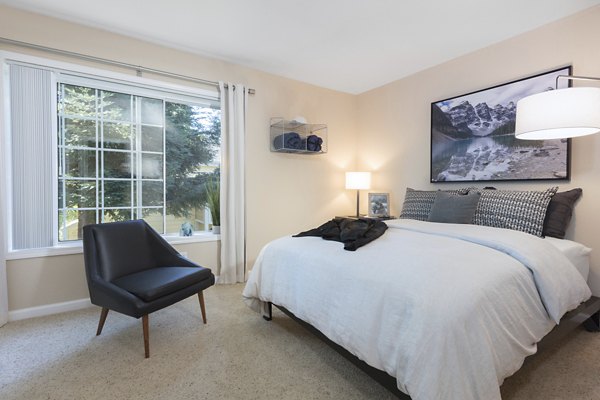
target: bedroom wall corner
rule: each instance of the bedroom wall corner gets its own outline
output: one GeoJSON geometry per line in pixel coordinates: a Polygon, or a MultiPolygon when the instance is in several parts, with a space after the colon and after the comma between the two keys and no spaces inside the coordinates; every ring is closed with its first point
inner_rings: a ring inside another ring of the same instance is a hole
{"type": "MultiPolygon", "coordinates": [[[[432,102],[486,88],[571,64],[575,75],[600,77],[600,52],[596,51],[600,33],[600,6],[595,6],[582,12],[496,44],[479,50],[359,95],[358,104],[359,159],[357,164],[362,168],[375,170],[374,185],[378,190],[391,193],[391,211],[395,216],[400,212],[406,187],[425,189],[452,188],[464,185],[456,183],[430,184],[430,106],[432,102]]],[[[561,191],[581,186],[584,193],[575,210],[575,214],[566,237],[593,248],[589,283],[595,295],[600,295],[600,236],[598,230],[600,215],[597,211],[597,204],[600,194],[600,134],[573,139],[572,147],[571,181],[521,182],[516,183],[494,182],[479,183],[480,187],[491,185],[501,188],[518,189],[540,189],[558,184],[561,191]]]]}

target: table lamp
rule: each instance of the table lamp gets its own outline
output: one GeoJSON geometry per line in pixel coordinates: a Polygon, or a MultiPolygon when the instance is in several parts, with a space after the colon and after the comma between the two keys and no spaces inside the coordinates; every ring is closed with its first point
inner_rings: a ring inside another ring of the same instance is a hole
{"type": "Polygon", "coordinates": [[[346,189],[356,189],[356,218],[360,218],[359,209],[359,193],[361,189],[369,189],[371,184],[371,172],[346,172],[346,189]]]}

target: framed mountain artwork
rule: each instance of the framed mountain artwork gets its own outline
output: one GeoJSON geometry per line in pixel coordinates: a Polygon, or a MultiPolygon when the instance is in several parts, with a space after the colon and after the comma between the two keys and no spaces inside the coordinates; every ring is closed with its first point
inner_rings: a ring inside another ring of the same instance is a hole
{"type": "MultiPolygon", "coordinates": [[[[571,67],[569,66],[497,86],[444,100],[431,103],[431,182],[554,180],[568,180],[570,176],[570,139],[545,140],[521,140],[514,137],[517,100],[530,95],[555,89],[557,75],[571,75],[571,67]]],[[[559,88],[568,87],[569,83],[561,80],[559,88]]]]}

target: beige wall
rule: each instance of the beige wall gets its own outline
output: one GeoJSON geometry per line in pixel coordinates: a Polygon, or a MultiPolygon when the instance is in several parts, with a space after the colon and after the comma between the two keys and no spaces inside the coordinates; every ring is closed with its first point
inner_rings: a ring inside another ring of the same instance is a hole
{"type": "MultiPolygon", "coordinates": [[[[450,61],[414,75],[362,94],[358,96],[359,167],[375,170],[374,185],[379,190],[391,193],[392,212],[396,214],[400,212],[406,186],[420,189],[456,187],[457,184],[429,184],[430,140],[430,103],[571,64],[575,75],[600,76],[600,52],[597,47],[600,42],[600,6],[511,39],[450,61]]],[[[584,188],[583,198],[576,207],[575,216],[568,233],[569,237],[596,249],[592,259],[595,294],[600,293],[600,245],[598,201],[600,197],[600,135],[573,139],[572,144],[572,177],[570,182],[559,182],[561,190],[577,187],[584,188]]],[[[553,182],[526,183],[493,183],[497,188],[543,188],[553,185],[553,182]]]]}
{"type": "MultiPolygon", "coordinates": [[[[89,297],[83,264],[83,255],[78,253],[73,255],[44,257],[14,260],[8,261],[7,280],[9,291],[9,310],[12,311],[41,305],[58,303],[85,298],[89,297]]],[[[186,252],[188,257],[215,271],[218,265],[217,256],[217,242],[199,242],[201,243],[178,245],[174,246],[181,252],[186,252]]]]}
{"type": "MultiPolygon", "coordinates": [[[[229,63],[159,46],[103,31],[85,27],[55,19],[0,6],[0,36],[8,38],[172,72],[206,79],[242,83],[257,90],[249,99],[247,133],[247,244],[249,267],[253,263],[261,247],[271,239],[312,227],[336,215],[348,213],[352,210],[352,194],[344,190],[344,172],[355,165],[356,149],[356,97],[264,73],[229,63]],[[299,115],[306,117],[309,122],[328,124],[329,140],[329,153],[322,155],[292,155],[269,152],[269,118],[278,116],[289,118],[299,115]]],[[[79,299],[87,296],[81,255],[71,255],[7,261],[9,309],[14,310],[46,304],[79,299]]],[[[185,246],[191,258],[202,264],[215,263],[217,242],[185,246]]],[[[1,49],[53,58],[58,57],[0,44],[1,49]]],[[[131,70],[116,71],[132,74],[131,70]]],[[[71,59],[62,58],[68,62],[77,62],[71,59]]],[[[160,78],[145,74],[149,78],[160,78]]]]}
{"type": "MultiPolygon", "coordinates": [[[[241,82],[257,90],[249,101],[247,150],[248,210],[247,246],[250,267],[263,244],[274,238],[314,226],[333,216],[353,212],[353,193],[344,190],[344,171],[356,167],[375,171],[372,191],[391,192],[392,213],[399,213],[406,187],[433,188],[453,186],[449,184],[433,185],[429,183],[429,111],[431,102],[506,82],[571,63],[576,74],[600,76],[600,52],[596,51],[600,38],[600,7],[595,8],[357,96],[335,92],[220,61],[154,45],[118,35],[0,6],[0,36],[208,79],[241,82]],[[274,116],[292,117],[304,115],[309,121],[327,123],[329,128],[329,154],[316,156],[289,155],[269,152],[268,119],[274,116]]],[[[87,295],[81,254],[9,261],[7,267],[9,290],[9,306],[11,310],[78,299],[87,295]]],[[[574,139],[572,149],[572,180],[559,185],[564,189],[582,186],[585,195],[577,207],[574,221],[569,231],[569,237],[600,250],[600,236],[597,231],[600,221],[595,205],[600,192],[600,135],[574,139]]],[[[217,257],[217,242],[180,246],[197,262],[214,267],[217,257]]],[[[497,183],[497,187],[526,188],[544,188],[550,183],[497,183]]],[[[595,277],[600,278],[600,256],[596,254],[592,259],[595,277]]],[[[0,49],[25,52],[21,49],[0,45],[0,49]]],[[[46,54],[26,51],[40,57],[46,54]]]]}

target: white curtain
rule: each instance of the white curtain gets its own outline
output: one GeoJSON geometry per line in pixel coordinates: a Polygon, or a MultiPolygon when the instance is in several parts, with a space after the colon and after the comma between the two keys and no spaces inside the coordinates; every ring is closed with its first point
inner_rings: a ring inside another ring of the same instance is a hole
{"type": "MultiPolygon", "coordinates": [[[[8,302],[6,268],[7,241],[6,236],[9,232],[7,215],[11,216],[10,233],[12,249],[22,249],[52,246],[53,196],[53,170],[44,166],[51,166],[54,151],[53,138],[54,133],[53,122],[56,118],[56,113],[53,109],[52,72],[43,69],[15,64],[10,64],[9,69],[9,81],[10,95],[3,98],[7,101],[9,112],[3,117],[10,122],[9,136],[11,141],[0,140],[0,195],[0,239],[0,326],[6,323],[8,318],[8,302]],[[12,198],[11,210],[7,211],[7,203],[8,181],[12,198]],[[8,160],[8,154],[12,154],[10,166],[8,160]],[[10,171],[10,178],[5,174],[10,171]]],[[[0,92],[8,92],[6,86],[0,92]]]]}
{"type": "MultiPolygon", "coordinates": [[[[8,320],[8,298],[7,287],[6,264],[6,256],[5,241],[3,238],[0,244],[0,327],[4,325],[8,320]]],[[[6,227],[4,224],[4,216],[2,211],[0,211],[0,229],[2,229],[2,232],[6,232],[6,227]]],[[[3,202],[0,198],[0,210],[4,210],[3,202]]]]}
{"type": "Polygon", "coordinates": [[[244,85],[219,82],[221,98],[221,184],[220,188],[221,200],[221,261],[220,272],[217,282],[221,284],[228,284],[245,281],[246,264],[245,251],[245,137],[247,91],[244,85]]]}
{"type": "MultiPolygon", "coordinates": [[[[0,176],[0,327],[8,322],[8,299],[7,286],[6,263],[6,235],[3,233],[7,232],[6,221],[6,203],[3,195],[6,193],[5,176],[0,176]]],[[[5,154],[3,147],[3,140],[0,140],[0,165],[4,166],[6,162],[5,154]]],[[[0,173],[1,174],[5,175],[5,169],[1,168],[0,173]]]]}
{"type": "Polygon", "coordinates": [[[11,149],[6,149],[12,153],[11,188],[12,197],[11,218],[11,248],[15,250],[53,246],[53,216],[55,212],[53,205],[53,186],[54,178],[52,164],[55,147],[52,138],[57,134],[52,122],[56,120],[56,113],[53,109],[52,71],[14,64],[10,68],[10,123],[11,149]]]}

